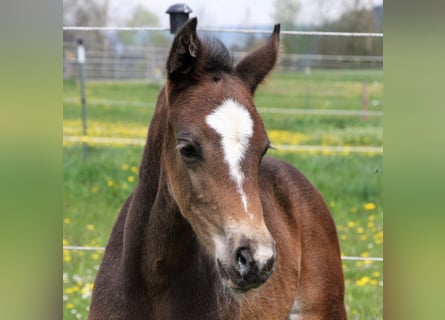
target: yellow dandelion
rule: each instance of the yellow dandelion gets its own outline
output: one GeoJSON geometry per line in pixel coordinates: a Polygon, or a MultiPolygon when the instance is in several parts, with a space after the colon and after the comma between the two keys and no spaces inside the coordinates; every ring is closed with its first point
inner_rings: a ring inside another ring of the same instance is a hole
{"type": "Polygon", "coordinates": [[[370,221],[374,221],[376,217],[374,216],[376,215],[371,214],[368,216],[368,220],[370,221]]]}
{"type": "Polygon", "coordinates": [[[72,259],[70,255],[64,255],[63,261],[64,260],[66,262],[71,262],[72,259]]]}
{"type": "Polygon", "coordinates": [[[70,303],[67,303],[66,305],[67,309],[73,309],[74,308],[74,304],[70,303]]]}
{"type": "Polygon", "coordinates": [[[326,155],[324,156],[329,155],[331,154],[331,151],[327,148],[323,148],[322,153],[322,155],[326,155]]]}
{"type": "Polygon", "coordinates": [[[73,292],[79,292],[80,291],[80,287],[77,285],[76,285],[72,287],[73,292]]]}
{"type": "Polygon", "coordinates": [[[374,279],[372,279],[372,281],[371,279],[369,283],[374,286],[377,286],[378,285],[378,281],[374,279]]]}
{"type": "Polygon", "coordinates": [[[97,193],[99,189],[98,188],[97,186],[93,186],[91,190],[92,193],[97,193]]]}
{"type": "Polygon", "coordinates": [[[137,173],[138,172],[138,168],[136,166],[132,166],[131,169],[131,170],[133,173],[137,173]]]}
{"type": "Polygon", "coordinates": [[[382,243],[383,241],[383,231],[381,231],[374,234],[374,242],[378,245],[382,243]]]}
{"type": "Polygon", "coordinates": [[[333,208],[335,207],[335,202],[334,201],[330,201],[329,204],[330,207],[333,208]]]}
{"type": "Polygon", "coordinates": [[[367,276],[363,276],[362,278],[356,281],[356,285],[359,286],[363,286],[369,283],[372,280],[367,276]]]}
{"type": "Polygon", "coordinates": [[[100,255],[98,253],[94,253],[92,256],[93,259],[95,260],[99,260],[100,259],[100,255]]]}
{"type": "Polygon", "coordinates": [[[347,225],[349,228],[353,228],[356,224],[356,223],[352,221],[348,221],[347,225]]]}
{"type": "Polygon", "coordinates": [[[130,183],[135,181],[135,177],[133,176],[128,176],[127,181],[128,179],[128,183],[129,181],[130,183]]]}
{"type": "Polygon", "coordinates": [[[121,166],[122,170],[126,170],[125,171],[129,169],[129,168],[128,164],[124,164],[121,166]]]}
{"type": "Polygon", "coordinates": [[[67,288],[66,290],[65,288],[65,293],[68,294],[72,294],[73,292],[72,288],[67,288]]]}
{"type": "Polygon", "coordinates": [[[343,234],[341,235],[340,236],[341,241],[342,240],[346,240],[347,239],[347,235],[343,234]]]}
{"type": "Polygon", "coordinates": [[[367,227],[371,229],[375,227],[375,224],[371,221],[370,220],[367,224],[367,227]]]}
{"type": "Polygon", "coordinates": [[[377,278],[381,276],[381,273],[377,271],[374,271],[372,275],[373,275],[373,277],[377,278]]]}
{"type": "Polygon", "coordinates": [[[115,186],[115,182],[111,179],[108,179],[107,182],[108,187],[112,188],[113,187],[115,186]]]}
{"type": "Polygon", "coordinates": [[[86,226],[87,230],[92,231],[95,229],[94,225],[90,224],[89,224],[86,226]]]}
{"type": "Polygon", "coordinates": [[[68,241],[65,239],[63,239],[63,246],[67,246],[68,245],[68,241]]]}
{"type": "Polygon", "coordinates": [[[363,227],[359,227],[356,229],[357,233],[362,234],[364,231],[363,227]]]}
{"type": "Polygon", "coordinates": [[[64,219],[64,224],[70,224],[71,223],[71,219],[67,217],[65,218],[64,219]]]}
{"type": "Polygon", "coordinates": [[[367,240],[368,236],[367,238],[367,235],[361,235],[360,238],[360,240],[364,241],[367,240]]]}
{"type": "Polygon", "coordinates": [[[371,203],[368,203],[364,204],[363,208],[365,209],[363,210],[369,211],[373,210],[377,207],[376,206],[375,204],[370,202],[371,203]]]}
{"type": "Polygon", "coordinates": [[[84,295],[86,295],[90,293],[91,291],[89,284],[86,284],[83,288],[82,286],[81,293],[84,295]]]}

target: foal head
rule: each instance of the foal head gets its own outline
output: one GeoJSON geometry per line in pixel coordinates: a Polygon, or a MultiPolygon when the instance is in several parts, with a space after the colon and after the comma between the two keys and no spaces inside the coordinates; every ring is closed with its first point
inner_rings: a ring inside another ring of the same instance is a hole
{"type": "Polygon", "coordinates": [[[242,292],[259,286],[265,282],[272,273],[276,256],[275,243],[264,221],[258,182],[258,170],[263,156],[269,147],[269,141],[262,120],[255,108],[252,97],[257,86],[274,66],[279,49],[279,25],[275,26],[274,32],[265,45],[249,55],[233,68],[229,52],[219,41],[201,41],[196,34],[197,19],[195,18],[188,21],[175,37],[167,63],[168,77],[165,90],[165,97],[168,110],[167,133],[164,138],[163,153],[163,164],[169,191],[179,207],[182,215],[189,221],[199,240],[214,258],[224,283],[235,291],[242,292]]]}

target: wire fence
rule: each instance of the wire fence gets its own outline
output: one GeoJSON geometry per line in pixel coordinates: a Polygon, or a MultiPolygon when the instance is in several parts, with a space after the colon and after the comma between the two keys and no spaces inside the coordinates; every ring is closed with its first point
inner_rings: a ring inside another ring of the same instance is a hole
{"type": "MultiPolygon", "coordinates": [[[[112,80],[147,79],[153,82],[161,82],[164,76],[164,65],[168,52],[168,44],[163,47],[158,45],[156,47],[144,46],[135,47],[118,45],[110,46],[106,45],[98,50],[91,47],[87,52],[87,60],[86,71],[90,80],[112,80]]],[[[285,72],[295,72],[313,69],[368,68],[383,68],[383,56],[377,56],[300,54],[282,53],[278,65],[278,71],[285,72]]],[[[94,31],[105,33],[110,32],[138,32],[143,31],[168,33],[169,28],[161,27],[126,27],[104,26],[64,26],[63,31],[89,32],[94,31]]],[[[382,39],[383,33],[338,32],[320,31],[284,30],[279,33],[283,35],[296,36],[350,37],[382,39]]],[[[64,79],[76,78],[76,62],[75,45],[74,41],[70,43],[64,43],[64,79]]],[[[208,33],[252,35],[261,35],[270,34],[270,30],[250,29],[204,28],[197,28],[200,32],[208,33]]],[[[232,54],[235,63],[245,56],[248,52],[236,51],[232,54]]]]}
{"type": "MultiPolygon", "coordinates": [[[[383,38],[383,33],[372,33],[350,32],[340,32],[318,31],[305,31],[283,30],[279,34],[288,35],[320,36],[350,37],[374,37],[383,38]]],[[[170,31],[170,28],[158,27],[137,27],[93,26],[64,26],[62,30],[67,31],[135,31],[170,31]]],[[[261,34],[270,34],[271,30],[251,29],[239,29],[217,28],[198,28],[197,31],[208,32],[240,33],[261,34]]]]}
{"type": "MultiPolygon", "coordinates": [[[[318,152],[341,153],[372,153],[383,154],[383,147],[375,146],[342,146],[308,145],[292,145],[278,144],[273,146],[277,151],[300,152],[318,152]]],[[[146,140],[141,138],[129,138],[86,136],[69,136],[67,135],[63,137],[63,142],[76,143],[84,143],[108,145],[133,145],[144,146],[146,140]]]]}
{"type": "MultiPolygon", "coordinates": [[[[95,49],[87,50],[86,54],[87,62],[85,68],[89,80],[147,80],[157,83],[161,83],[165,77],[164,70],[164,64],[167,58],[169,48],[165,47],[142,46],[138,47],[133,46],[120,50],[110,48],[101,50],[95,49]]],[[[337,55],[307,54],[298,54],[282,53],[277,66],[278,72],[284,72],[288,73],[297,72],[309,72],[316,69],[381,69],[383,66],[383,56],[337,55]]],[[[76,48],[75,43],[64,42],[64,79],[75,79],[77,76],[77,65],[76,48]]],[[[231,53],[235,64],[246,56],[247,52],[241,51],[231,53]]]]}
{"type": "MultiPolygon", "coordinates": [[[[78,251],[105,251],[105,247],[101,247],[83,246],[63,246],[63,250],[78,251]]],[[[369,257],[349,256],[342,256],[341,259],[345,261],[368,261],[383,262],[383,257],[369,257]]]]}
{"type": "MultiPolygon", "coordinates": [[[[267,113],[289,115],[300,115],[323,116],[328,116],[365,117],[363,118],[372,117],[383,117],[383,111],[369,110],[348,110],[332,109],[312,108],[308,109],[304,108],[289,108],[267,107],[257,107],[257,110],[261,113],[267,113]]],[[[112,100],[91,98],[87,100],[91,104],[99,104],[113,106],[137,107],[144,108],[155,108],[156,102],[141,102],[118,100],[112,100]]],[[[78,98],[70,98],[68,97],[63,99],[63,103],[72,103],[77,104],[80,102],[78,98]]],[[[380,104],[380,101],[375,101],[375,104],[380,104]]]]}

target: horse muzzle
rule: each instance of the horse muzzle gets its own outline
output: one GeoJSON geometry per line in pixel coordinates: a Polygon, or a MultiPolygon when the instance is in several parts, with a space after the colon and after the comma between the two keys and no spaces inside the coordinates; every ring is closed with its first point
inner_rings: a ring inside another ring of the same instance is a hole
{"type": "Polygon", "coordinates": [[[273,272],[275,264],[276,256],[274,245],[272,249],[268,250],[262,249],[255,252],[249,247],[241,247],[236,250],[229,264],[224,263],[218,259],[217,260],[218,269],[223,280],[225,280],[226,285],[234,291],[241,293],[260,286],[270,277],[273,272]]]}

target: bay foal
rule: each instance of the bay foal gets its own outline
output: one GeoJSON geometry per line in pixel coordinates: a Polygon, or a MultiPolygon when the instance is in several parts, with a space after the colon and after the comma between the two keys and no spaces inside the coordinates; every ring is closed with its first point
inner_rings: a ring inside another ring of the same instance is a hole
{"type": "Polygon", "coordinates": [[[255,108],[252,97],[257,87],[274,66],[279,50],[279,25],[275,26],[273,33],[266,43],[234,66],[227,50],[218,40],[201,40],[196,33],[197,19],[188,21],[176,35],[167,62],[167,81],[159,96],[141,161],[138,184],[124,204],[113,229],[96,279],[89,316],[89,320],[108,319],[172,319],[244,319],[287,319],[293,307],[299,320],[327,319],[334,320],[346,319],[344,304],[344,283],[336,229],[328,209],[320,194],[298,170],[280,160],[263,157],[270,145],[263,122],[255,108]]]}

